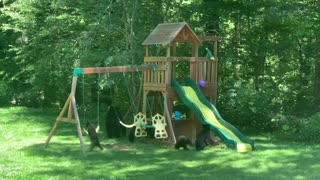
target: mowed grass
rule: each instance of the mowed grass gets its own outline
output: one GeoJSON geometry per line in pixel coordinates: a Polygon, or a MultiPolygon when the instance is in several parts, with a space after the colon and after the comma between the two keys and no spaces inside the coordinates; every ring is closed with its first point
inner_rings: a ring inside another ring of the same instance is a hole
{"type": "Polygon", "coordinates": [[[217,179],[275,179],[279,180],[286,179],[319,179],[320,160],[319,145],[315,144],[305,144],[289,142],[282,142],[272,138],[272,136],[250,136],[255,140],[256,150],[250,153],[238,153],[233,150],[224,149],[220,146],[213,148],[207,148],[202,152],[177,150],[161,141],[139,140],[135,143],[129,143],[126,138],[108,140],[101,131],[100,136],[104,151],[96,150],[88,152],[89,140],[88,136],[84,136],[87,158],[82,158],[79,142],[75,125],[61,122],[50,142],[48,148],[44,148],[44,144],[58,114],[56,112],[15,107],[13,108],[0,108],[0,179],[118,179],[217,179]]]}

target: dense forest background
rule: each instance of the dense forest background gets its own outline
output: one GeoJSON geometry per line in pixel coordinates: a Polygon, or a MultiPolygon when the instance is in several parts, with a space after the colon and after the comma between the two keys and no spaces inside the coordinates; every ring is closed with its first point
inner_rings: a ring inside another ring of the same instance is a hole
{"type": "MultiPolygon", "coordinates": [[[[34,107],[54,107],[63,105],[70,91],[72,72],[75,67],[110,66],[143,63],[144,49],[141,43],[159,23],[186,21],[197,35],[214,35],[223,38],[219,45],[218,99],[217,106],[223,117],[239,127],[259,131],[273,132],[275,130],[293,133],[308,130],[312,139],[319,135],[319,129],[313,129],[320,126],[318,111],[320,107],[320,0],[294,0],[288,1],[272,0],[107,0],[68,1],[63,0],[0,0],[0,105],[18,105],[34,107]]],[[[108,76],[107,82],[94,76],[89,77],[79,85],[79,94],[85,95],[87,104],[95,104],[97,100],[97,91],[102,94],[105,85],[118,84],[109,82],[122,82],[123,75],[108,76]]],[[[128,92],[122,87],[114,92],[119,102],[127,102],[128,92]]]]}

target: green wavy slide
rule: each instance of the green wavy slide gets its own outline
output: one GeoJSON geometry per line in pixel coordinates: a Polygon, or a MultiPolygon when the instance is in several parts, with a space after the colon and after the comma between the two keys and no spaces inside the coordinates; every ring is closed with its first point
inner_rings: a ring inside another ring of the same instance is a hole
{"type": "Polygon", "coordinates": [[[176,79],[172,79],[172,86],[179,95],[185,105],[187,105],[196,115],[202,124],[209,124],[211,129],[218,135],[219,135],[222,140],[228,148],[235,149],[239,152],[251,152],[254,148],[254,141],[244,136],[239,130],[229,123],[222,118],[219,113],[215,107],[204,95],[199,87],[197,83],[190,78],[186,78],[181,86],[176,79]]]}

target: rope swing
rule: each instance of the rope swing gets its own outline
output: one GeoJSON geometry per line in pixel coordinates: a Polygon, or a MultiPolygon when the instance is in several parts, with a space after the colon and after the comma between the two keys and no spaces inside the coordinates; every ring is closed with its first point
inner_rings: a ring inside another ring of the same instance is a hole
{"type": "MultiPolygon", "coordinates": [[[[83,128],[82,129],[83,132],[88,135],[88,133],[85,127],[86,117],[86,113],[85,96],[85,77],[83,73],[82,75],[82,97],[83,113],[83,121],[80,123],[83,128]]],[[[97,92],[97,123],[96,132],[98,133],[100,129],[100,89],[100,74],[98,74],[97,87],[98,85],[97,92]]]]}
{"type": "Polygon", "coordinates": [[[97,79],[98,83],[97,81],[98,86],[97,91],[97,123],[96,132],[98,133],[100,129],[100,72],[98,75],[98,81],[97,79]]]}

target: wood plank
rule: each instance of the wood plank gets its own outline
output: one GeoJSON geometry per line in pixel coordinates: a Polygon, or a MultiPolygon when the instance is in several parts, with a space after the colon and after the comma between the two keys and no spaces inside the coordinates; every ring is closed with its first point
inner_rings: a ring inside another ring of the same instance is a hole
{"type": "Polygon", "coordinates": [[[216,42],[214,42],[213,52],[214,54],[214,58],[217,59],[217,55],[218,43],[216,42]]]}
{"type": "Polygon", "coordinates": [[[187,61],[194,62],[203,61],[207,62],[210,61],[208,58],[204,57],[168,57],[168,61],[187,61]]]}
{"type": "Polygon", "coordinates": [[[144,87],[144,90],[149,91],[164,91],[167,89],[164,87],[157,87],[153,86],[155,87],[149,86],[148,87],[144,87]]]}
{"type": "Polygon", "coordinates": [[[165,61],[168,59],[165,57],[161,57],[152,56],[148,57],[144,57],[144,62],[158,62],[165,61]]]}
{"type": "Polygon", "coordinates": [[[193,57],[198,58],[198,52],[199,44],[195,43],[193,43],[192,48],[192,53],[193,57]]]}
{"type": "Polygon", "coordinates": [[[208,62],[213,60],[211,60],[205,57],[166,57],[168,58],[164,57],[145,57],[144,60],[147,64],[147,62],[153,63],[167,61],[180,61],[178,60],[185,61],[204,61],[208,62]]]}
{"type": "Polygon", "coordinates": [[[59,123],[60,123],[61,118],[65,112],[69,104],[71,104],[71,96],[69,95],[62,109],[59,114],[59,116],[58,116],[54,125],[51,130],[47,139],[45,143],[45,147],[46,149],[56,129],[57,128],[59,123]]]}
{"type": "Polygon", "coordinates": [[[167,94],[164,92],[162,92],[162,94],[164,98],[164,108],[165,114],[167,117],[167,123],[169,127],[170,133],[171,138],[173,142],[173,144],[176,144],[176,140],[175,135],[172,124],[171,116],[170,111],[168,107],[167,94]]]}
{"type": "Polygon", "coordinates": [[[161,84],[154,82],[156,83],[144,83],[144,86],[148,86],[159,87],[164,87],[167,85],[165,83],[161,83],[161,84]]]}
{"type": "Polygon", "coordinates": [[[76,119],[63,118],[59,119],[64,122],[75,124],[77,123],[76,119]]]}
{"type": "Polygon", "coordinates": [[[210,82],[214,82],[216,78],[215,76],[216,70],[215,69],[215,65],[213,62],[211,65],[210,81],[210,82]]]}
{"type": "Polygon", "coordinates": [[[145,47],[146,53],[145,51],[145,56],[148,57],[149,55],[149,46],[147,44],[145,47]]]}
{"type": "Polygon", "coordinates": [[[189,68],[189,73],[191,78],[194,79],[194,63],[190,63],[189,68]]]}
{"type": "Polygon", "coordinates": [[[146,70],[144,73],[143,71],[143,76],[144,82],[146,82],[147,72],[146,70]]]}
{"type": "Polygon", "coordinates": [[[207,81],[206,85],[211,82],[211,75],[213,71],[212,70],[212,62],[208,62],[207,65],[207,76],[206,74],[207,78],[206,81],[207,81]]]}
{"type": "Polygon", "coordinates": [[[161,82],[161,72],[158,71],[156,76],[157,80],[157,83],[160,84],[161,82]]]}
{"type": "Polygon", "coordinates": [[[164,84],[165,84],[165,83],[166,75],[165,77],[166,73],[164,72],[162,72],[161,75],[161,83],[164,84]]]}
{"type": "Polygon", "coordinates": [[[151,78],[153,73],[149,71],[147,71],[147,79],[146,80],[148,81],[145,81],[150,83],[151,81],[152,83],[151,78]]]}
{"type": "Polygon", "coordinates": [[[83,157],[86,157],[86,155],[84,143],[82,133],[80,122],[80,121],[77,108],[76,103],[75,96],[71,96],[71,101],[73,108],[75,119],[76,119],[77,129],[79,139],[82,152],[83,157]]]}
{"type": "Polygon", "coordinates": [[[166,69],[166,65],[158,65],[158,67],[156,71],[165,71],[166,69]]]}
{"type": "Polygon", "coordinates": [[[103,67],[95,67],[83,68],[84,75],[85,74],[92,74],[105,73],[122,72],[128,72],[145,71],[152,71],[154,70],[154,66],[150,64],[151,65],[137,66],[121,66],[103,67]]]}

